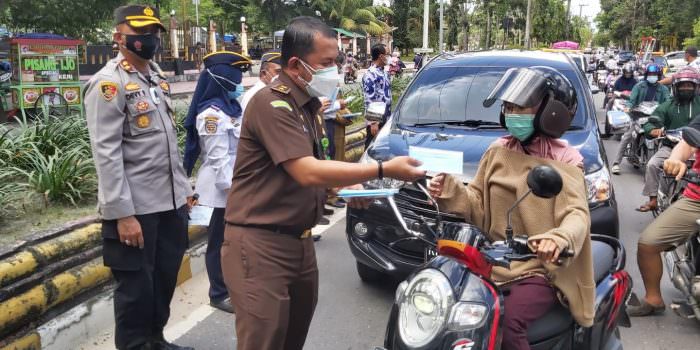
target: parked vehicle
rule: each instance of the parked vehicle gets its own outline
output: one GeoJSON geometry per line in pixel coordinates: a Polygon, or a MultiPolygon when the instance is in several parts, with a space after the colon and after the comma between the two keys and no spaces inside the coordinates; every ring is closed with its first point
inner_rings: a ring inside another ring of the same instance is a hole
{"type": "Polygon", "coordinates": [[[674,73],[683,67],[687,66],[687,62],[685,60],[685,51],[675,51],[665,54],[664,56],[668,62],[669,68],[671,73],[674,73]]]}
{"type": "MultiPolygon", "coordinates": [[[[505,230],[507,240],[491,242],[479,228],[467,223],[447,223],[440,225],[440,215],[438,209],[437,224],[420,219],[411,226],[406,223],[392,197],[388,200],[395,216],[410,239],[425,241],[436,250],[439,255],[423,266],[398,286],[387,327],[384,347],[375,350],[390,349],[394,350],[413,349],[466,350],[499,349],[503,315],[506,311],[501,290],[489,277],[493,266],[509,268],[512,261],[523,261],[538,258],[527,246],[527,235],[513,235],[510,213],[529,192],[516,201],[507,213],[509,224],[505,230]]],[[[575,323],[568,309],[558,304],[528,328],[528,340],[532,349],[564,350],[573,349],[623,349],[618,326],[630,327],[630,322],[626,310],[625,302],[631,291],[632,281],[625,269],[625,249],[617,239],[607,236],[592,236],[592,251],[596,286],[595,309],[595,324],[585,329],[575,323]]],[[[533,194],[543,198],[554,198],[562,190],[562,178],[552,167],[538,166],[531,170],[526,180],[533,194]]],[[[560,255],[561,260],[573,255],[573,251],[567,250],[560,255]]],[[[426,196],[431,197],[422,185],[416,184],[426,196]]]]}
{"type": "MultiPolygon", "coordinates": [[[[665,252],[664,255],[669,277],[675,288],[681,292],[683,297],[681,300],[675,300],[670,306],[677,314],[685,318],[694,318],[700,321],[700,227],[699,231],[692,235],[682,244],[678,246],[673,250],[665,252]]],[[[694,147],[700,147],[700,132],[694,129],[689,128],[685,128],[682,137],[688,144],[694,147]]],[[[700,175],[690,170],[683,178],[684,181],[696,184],[700,184],[700,175]]]]}
{"type": "MultiPolygon", "coordinates": [[[[548,66],[560,71],[573,83],[578,97],[578,107],[571,126],[562,138],[581,151],[584,158],[584,169],[588,191],[592,233],[619,237],[618,211],[604,147],[598,129],[595,106],[584,75],[572,60],[560,53],[505,51],[483,51],[436,57],[418,72],[399,101],[392,114],[360,161],[368,163],[408,154],[409,145],[463,152],[463,172],[456,175],[467,184],[475,174],[481,157],[490,144],[508,132],[499,124],[500,106],[484,107],[482,103],[505,72],[514,67],[548,66]]],[[[384,203],[373,203],[368,210],[348,208],[346,232],[350,248],[357,261],[358,274],[365,281],[383,280],[388,275],[403,279],[430,258],[426,254],[426,243],[421,241],[399,241],[404,235],[390,208],[384,203]]],[[[421,191],[413,185],[387,178],[366,183],[367,187],[399,188],[395,201],[402,214],[411,222],[421,217],[429,221],[435,220],[435,212],[421,191]]],[[[451,214],[443,214],[444,222],[462,222],[464,218],[451,214]]]]}
{"type": "Polygon", "coordinates": [[[632,60],[634,60],[634,53],[633,53],[629,51],[622,51],[618,53],[617,57],[618,65],[623,65],[628,62],[632,60]]]}

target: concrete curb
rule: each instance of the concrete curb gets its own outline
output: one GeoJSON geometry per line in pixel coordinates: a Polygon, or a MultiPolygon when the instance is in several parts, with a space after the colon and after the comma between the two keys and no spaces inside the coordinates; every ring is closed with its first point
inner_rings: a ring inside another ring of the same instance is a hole
{"type": "Polygon", "coordinates": [[[64,257],[87,249],[96,245],[100,242],[101,238],[100,232],[101,224],[93,223],[64,235],[36,245],[28,247],[5,260],[0,262],[0,287],[5,286],[17,280],[33,273],[39,269],[64,257]]]}
{"type": "MultiPolygon", "coordinates": [[[[111,279],[110,270],[102,264],[101,256],[75,267],[38,281],[36,285],[32,284],[6,299],[0,302],[0,337],[8,337],[0,342],[0,350],[13,349],[40,349],[36,345],[36,339],[42,340],[34,330],[34,323],[47,316],[47,312],[51,311],[49,317],[62,311],[60,306],[79,296],[108,283],[111,279]]],[[[43,273],[42,268],[61,259],[70,260],[75,258],[74,254],[84,254],[88,257],[99,255],[101,238],[101,224],[93,223],[51,240],[28,247],[5,260],[0,262],[0,287],[15,281],[20,285],[25,279],[30,280],[32,276],[43,273]]],[[[192,248],[183,260],[178,276],[178,285],[191,278],[193,270],[190,256],[192,248]]],[[[197,243],[206,233],[206,227],[190,226],[187,231],[190,242],[197,243]]]]}

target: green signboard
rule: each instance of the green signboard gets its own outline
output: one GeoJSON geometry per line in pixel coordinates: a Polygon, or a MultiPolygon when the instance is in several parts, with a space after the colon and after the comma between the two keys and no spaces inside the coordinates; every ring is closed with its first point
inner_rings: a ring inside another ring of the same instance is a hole
{"type": "Polygon", "coordinates": [[[22,57],[21,68],[22,80],[24,83],[39,82],[74,82],[79,80],[77,57],[73,56],[28,56],[22,57]]]}

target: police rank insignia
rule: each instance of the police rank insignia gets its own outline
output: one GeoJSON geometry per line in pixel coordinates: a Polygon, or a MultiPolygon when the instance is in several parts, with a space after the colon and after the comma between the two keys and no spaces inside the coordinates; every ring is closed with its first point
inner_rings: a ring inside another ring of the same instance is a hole
{"type": "Polygon", "coordinates": [[[139,115],[136,119],[136,126],[139,128],[146,128],[150,126],[150,119],[148,115],[146,114],[141,114],[143,115],[139,115]]]}
{"type": "Polygon", "coordinates": [[[99,85],[99,90],[102,96],[106,101],[110,101],[116,96],[118,88],[116,83],[109,81],[102,81],[99,85]]]}
{"type": "Polygon", "coordinates": [[[125,85],[125,90],[130,91],[140,90],[140,86],[136,83],[134,82],[130,82],[125,85]]]}
{"type": "Polygon", "coordinates": [[[276,91],[284,94],[288,94],[290,92],[290,88],[288,86],[281,84],[280,85],[273,87],[272,88],[273,91],[276,91]]]}
{"type": "Polygon", "coordinates": [[[209,134],[214,134],[217,132],[218,124],[218,119],[217,117],[209,116],[210,117],[205,117],[205,129],[208,135],[209,134]]]}
{"type": "Polygon", "coordinates": [[[138,112],[142,112],[146,111],[149,107],[149,106],[148,102],[144,101],[139,101],[136,105],[136,109],[138,112]]]}
{"type": "Polygon", "coordinates": [[[154,11],[149,7],[146,7],[143,11],[144,15],[151,17],[154,15],[154,11]]]}
{"type": "Polygon", "coordinates": [[[123,59],[120,63],[121,68],[129,72],[133,71],[133,68],[129,62],[125,59],[123,59]]]}
{"type": "Polygon", "coordinates": [[[164,92],[169,92],[169,85],[166,80],[161,80],[159,84],[161,88],[164,92]]]}

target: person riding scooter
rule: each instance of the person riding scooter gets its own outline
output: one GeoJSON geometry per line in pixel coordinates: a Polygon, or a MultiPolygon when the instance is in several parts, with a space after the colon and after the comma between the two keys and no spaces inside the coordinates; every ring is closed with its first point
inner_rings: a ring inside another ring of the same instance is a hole
{"type": "Polygon", "coordinates": [[[354,57],[352,53],[348,53],[343,69],[346,77],[344,81],[350,81],[348,80],[355,81],[357,78],[357,72],[359,68],[357,62],[354,57]]]}
{"type": "MultiPolygon", "coordinates": [[[[678,129],[687,125],[700,111],[700,99],[697,95],[698,87],[700,87],[700,75],[695,69],[686,67],[673,76],[672,88],[674,93],[671,99],[659,105],[654,112],[648,123],[643,126],[646,137],[656,138],[664,136],[664,131],[678,129]]],[[[649,201],[641,206],[637,211],[644,212],[656,209],[659,186],[660,169],[664,162],[669,156],[674,145],[668,139],[663,139],[661,145],[655,155],[648,161],[645,176],[645,185],[643,191],[643,196],[649,196],[649,201]]]]}
{"type": "Polygon", "coordinates": [[[495,266],[490,277],[501,289],[510,291],[505,294],[502,345],[504,349],[530,349],[526,331],[531,324],[559,302],[558,292],[562,293],[574,318],[585,328],[593,324],[594,292],[593,266],[590,245],[590,222],[581,153],[558,138],[569,128],[577,107],[576,91],[570,81],[559,72],[547,67],[510,68],[484,102],[484,107],[490,107],[497,100],[502,100],[501,123],[510,134],[495,141],[483,155],[475,178],[466,187],[458,178],[440,173],[430,181],[428,189],[441,208],[462,215],[470,223],[477,226],[493,240],[505,239],[504,230],[507,224],[503,214],[517,199],[529,169],[540,164],[550,165],[562,174],[564,187],[556,202],[533,199],[513,212],[514,231],[527,233],[529,247],[538,254],[538,259],[511,263],[510,269],[495,266]],[[561,251],[572,250],[575,254],[560,267],[556,263],[561,251]]]}
{"type": "MultiPolygon", "coordinates": [[[[644,79],[636,84],[633,88],[630,97],[626,103],[626,108],[625,112],[629,113],[631,109],[636,107],[643,102],[652,101],[656,101],[659,105],[665,102],[670,98],[670,93],[667,87],[658,83],[662,75],[660,66],[654,64],[650,64],[645,68],[644,79]]],[[[611,168],[611,172],[616,175],[619,175],[621,170],[619,165],[622,161],[625,150],[629,143],[633,142],[632,130],[628,130],[622,137],[616,158],[611,168]]]]}
{"type": "MultiPolygon", "coordinates": [[[[622,69],[622,76],[615,81],[612,89],[612,93],[617,92],[632,91],[634,87],[638,82],[634,76],[634,64],[630,63],[626,63],[622,69]]],[[[614,100],[613,96],[608,96],[608,100],[606,104],[606,110],[610,110],[612,108],[612,104],[614,100]]]]}
{"type": "MultiPolygon", "coordinates": [[[[661,253],[672,249],[698,231],[697,220],[700,216],[700,186],[690,183],[686,188],[682,197],[675,202],[652,222],[641,234],[638,242],[637,259],[645,290],[645,296],[641,299],[634,297],[630,299],[638,303],[628,303],[627,308],[629,316],[645,316],[661,314],[665,309],[660,285],[663,272],[661,253]]],[[[691,146],[682,139],[673,149],[668,159],[664,161],[663,168],[664,172],[679,179],[686,173],[687,168],[686,161],[695,155],[695,161],[692,167],[695,171],[700,171],[700,150],[691,146]]],[[[700,118],[696,117],[687,127],[700,130],[700,118]]],[[[700,99],[696,95],[695,100],[700,99]]]]}

